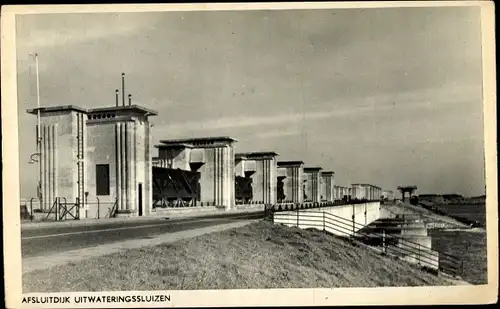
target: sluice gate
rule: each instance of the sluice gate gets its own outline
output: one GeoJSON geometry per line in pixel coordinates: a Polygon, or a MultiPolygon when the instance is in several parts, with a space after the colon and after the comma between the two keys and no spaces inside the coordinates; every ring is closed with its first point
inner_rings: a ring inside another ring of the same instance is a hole
{"type": "Polygon", "coordinates": [[[201,187],[200,186],[200,173],[186,170],[165,168],[155,166],[153,169],[153,208],[180,207],[196,206],[200,200],[201,187]]]}
{"type": "Polygon", "coordinates": [[[253,199],[253,193],[252,184],[253,182],[251,177],[249,177],[235,176],[235,195],[236,203],[239,204],[244,204],[252,201],[253,199]]]}

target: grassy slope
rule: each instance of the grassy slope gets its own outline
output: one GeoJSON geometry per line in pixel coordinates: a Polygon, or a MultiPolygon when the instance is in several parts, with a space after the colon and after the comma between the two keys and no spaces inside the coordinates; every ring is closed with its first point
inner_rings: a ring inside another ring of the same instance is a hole
{"type": "Polygon", "coordinates": [[[174,243],[95,258],[78,264],[72,264],[23,275],[24,292],[75,291],[124,290],[202,289],[280,288],[349,287],[448,285],[450,281],[422,271],[402,261],[382,256],[367,248],[354,246],[350,242],[318,231],[276,226],[266,220],[240,228],[206,235],[174,243]]]}

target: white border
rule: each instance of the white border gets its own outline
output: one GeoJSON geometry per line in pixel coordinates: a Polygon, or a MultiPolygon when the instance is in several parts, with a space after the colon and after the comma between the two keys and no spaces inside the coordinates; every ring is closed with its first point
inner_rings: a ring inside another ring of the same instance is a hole
{"type": "MultiPolygon", "coordinates": [[[[159,4],[141,5],[128,4],[106,5],[64,5],[24,6],[3,6],[1,20],[2,115],[3,159],[3,186],[4,246],[6,307],[20,307],[21,295],[21,257],[19,203],[19,165],[18,158],[16,60],[15,23],[16,14],[107,12],[132,12],[212,10],[261,10],[348,8],[474,6],[481,6],[482,25],[484,118],[486,183],[487,187],[488,284],[480,286],[387,288],[294,289],[238,290],[182,291],[165,291],[172,299],[170,303],[147,304],[143,303],[117,303],[106,305],[101,303],[87,304],[88,307],[130,307],[243,306],[277,306],[290,305],[294,306],[335,305],[386,305],[409,304],[475,304],[496,302],[498,293],[498,234],[496,126],[496,82],[494,40],[494,3],[484,1],[415,1],[395,2],[380,2],[304,3],[280,3],[182,4],[163,5],[159,4]]],[[[58,295],[70,296],[81,295],[130,295],[130,291],[113,293],[50,293],[51,296],[58,295]]],[[[161,294],[161,291],[136,292],[135,295],[144,295],[161,294]]],[[[65,307],[64,305],[48,304],[47,308],[65,307]]],[[[50,295],[48,294],[29,294],[33,295],[50,295]]]]}

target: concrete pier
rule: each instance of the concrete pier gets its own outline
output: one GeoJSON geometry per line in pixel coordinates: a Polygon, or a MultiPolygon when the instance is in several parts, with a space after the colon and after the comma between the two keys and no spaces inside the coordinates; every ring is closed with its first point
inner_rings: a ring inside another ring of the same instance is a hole
{"type": "Polygon", "coordinates": [[[321,173],[322,167],[304,167],[304,201],[307,202],[313,202],[313,203],[321,201],[321,173]]]}
{"type": "Polygon", "coordinates": [[[335,194],[334,190],[335,180],[334,178],[335,174],[333,171],[325,171],[321,173],[321,199],[322,201],[333,202],[335,199],[335,194]]]}
{"type": "Polygon", "coordinates": [[[158,155],[158,159],[166,168],[177,168],[187,170],[200,172],[200,185],[201,189],[200,200],[204,205],[222,206],[227,210],[234,208],[235,198],[235,161],[233,144],[237,141],[229,137],[203,137],[201,138],[175,139],[169,140],[160,140],[161,144],[156,146],[159,150],[158,155]]]}
{"type": "Polygon", "coordinates": [[[278,154],[274,152],[249,152],[247,153],[237,153],[235,156],[235,167],[236,175],[243,177],[252,177],[252,182],[253,200],[267,204],[276,204],[277,200],[277,195],[276,197],[278,173],[277,169],[277,158],[278,154]]]}
{"type": "Polygon", "coordinates": [[[283,188],[285,197],[283,201],[297,203],[302,203],[304,200],[303,186],[304,174],[303,176],[304,171],[303,170],[304,162],[300,161],[277,161],[278,173],[278,177],[280,181],[283,181],[283,188]]]}
{"type": "Polygon", "coordinates": [[[352,184],[351,188],[352,196],[350,196],[354,199],[363,200],[380,200],[381,192],[381,188],[378,187],[370,184],[352,184]]]}

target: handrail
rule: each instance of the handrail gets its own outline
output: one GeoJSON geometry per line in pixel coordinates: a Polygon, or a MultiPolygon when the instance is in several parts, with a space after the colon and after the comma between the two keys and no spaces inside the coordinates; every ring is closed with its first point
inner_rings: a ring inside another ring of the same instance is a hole
{"type": "Polygon", "coordinates": [[[118,203],[118,199],[115,199],[115,202],[114,202],[112,207],[110,209],[108,213],[105,217],[106,218],[110,218],[114,217],[114,214],[116,210],[118,203]]]}
{"type": "MultiPolygon", "coordinates": [[[[30,221],[33,221],[34,216],[33,211],[33,200],[36,198],[32,197],[30,200],[30,221]]],[[[42,204],[40,199],[39,198],[40,204],[40,208],[42,208],[42,207],[41,203],[42,204]]]]}
{"type": "MultiPolygon", "coordinates": [[[[350,224],[354,225],[359,228],[359,230],[354,232],[360,234],[359,231],[360,230],[369,226],[365,225],[364,225],[348,219],[332,214],[327,212],[313,211],[305,211],[300,214],[321,214],[322,217],[324,212],[327,217],[329,217],[328,216],[337,218],[342,220],[346,222],[345,224],[350,224]]],[[[411,241],[403,238],[404,237],[391,235],[390,237],[398,238],[407,244],[421,245],[419,244],[411,241]]],[[[460,259],[454,256],[447,253],[441,252],[439,253],[443,255],[444,256],[449,257],[454,259],[456,260],[460,260],[460,259]]],[[[277,214],[280,216],[288,215],[292,215],[295,216],[295,214],[289,214],[281,212],[277,214]]],[[[384,236],[382,234],[375,232],[373,232],[369,235],[382,236],[384,236]]],[[[310,216],[308,217],[312,217],[314,216],[310,216]]],[[[387,235],[384,237],[388,237],[387,235]]]]}
{"type": "MultiPolygon", "coordinates": [[[[418,246],[420,248],[421,244],[408,240],[403,237],[394,235],[384,235],[379,233],[373,232],[370,234],[364,232],[360,232],[361,229],[353,233],[363,236],[381,236],[386,238],[387,239],[395,239],[399,241],[399,245],[401,246],[402,245],[411,248],[415,248],[414,246],[410,246],[409,244],[418,246]]],[[[434,256],[445,257],[451,259],[450,263],[451,262],[453,262],[457,263],[461,261],[460,259],[452,255],[443,252],[439,252],[435,254],[431,254],[432,252],[425,251],[428,253],[434,256]]],[[[410,252],[415,253],[417,253],[409,249],[399,247],[397,248],[410,252]]],[[[339,217],[332,214],[326,213],[328,215],[337,217],[339,217]]],[[[361,223],[356,225],[361,226],[361,223]]],[[[345,221],[345,218],[341,218],[344,219],[345,221]]]]}
{"type": "MultiPolygon", "coordinates": [[[[44,220],[47,220],[50,215],[52,212],[55,206],[57,209],[58,198],[56,197],[53,203],[46,216],[44,220]]],[[[57,214],[55,218],[57,222],[57,218],[58,220],[57,214]]]]}
{"type": "MultiPolygon", "coordinates": [[[[344,230],[340,231],[342,230],[336,230],[349,235],[350,234],[351,234],[363,236],[369,236],[376,235],[376,233],[369,234],[367,233],[362,233],[358,231],[353,232],[351,228],[351,226],[347,227],[342,227],[333,223],[329,221],[325,220],[325,223],[333,225],[344,230]]],[[[418,246],[420,246],[420,244],[411,242],[401,237],[396,236],[392,235],[386,235],[385,238],[388,239],[395,239],[414,244],[418,246]]],[[[323,222],[323,220],[310,219],[306,217],[300,221],[308,223],[313,222],[323,222]]],[[[413,253],[419,253],[405,248],[401,248],[399,249],[404,250],[413,253]]],[[[343,224],[347,224],[348,223],[341,222],[330,218],[330,220],[338,222],[343,224]]],[[[430,254],[434,256],[438,256],[439,254],[438,253],[434,254],[431,253],[433,252],[427,252],[430,254]]],[[[312,216],[308,216],[311,217],[319,218],[320,217],[312,216]]],[[[413,246],[409,246],[407,247],[414,248],[413,246]]],[[[327,218],[325,217],[325,219],[329,219],[327,218]]],[[[402,244],[404,243],[400,243],[400,245],[402,244]]],[[[408,244],[403,244],[406,245],[408,244]]]]}
{"type": "MultiPolygon", "coordinates": [[[[298,211],[290,212],[285,212],[273,213],[273,220],[279,217],[290,221],[299,226],[300,221],[306,224],[316,227],[321,226],[324,231],[328,224],[328,228],[347,235],[370,237],[381,237],[385,252],[389,251],[398,252],[402,254],[417,254],[416,260],[420,263],[430,265],[434,258],[438,258],[439,268],[442,269],[442,262],[447,265],[450,270],[457,274],[461,268],[463,272],[463,261],[453,255],[442,252],[438,252],[427,250],[422,250],[422,245],[418,243],[408,240],[401,236],[381,234],[376,232],[367,233],[362,231],[367,226],[327,212],[313,211],[298,211]],[[394,240],[397,240],[397,246],[391,244],[394,240]],[[360,227],[357,230],[352,227],[360,227]]],[[[363,241],[353,238],[359,242],[363,241]]]]}
{"type": "MultiPolygon", "coordinates": [[[[329,221],[325,222],[325,223],[329,225],[329,228],[331,228],[339,232],[340,232],[344,233],[348,235],[353,231],[349,228],[351,227],[347,228],[341,227],[329,221]],[[344,230],[339,230],[342,229],[344,230]]],[[[401,252],[402,251],[403,251],[416,254],[422,254],[422,251],[416,251],[405,248],[397,247],[397,251],[401,252]]],[[[428,256],[424,256],[428,258],[431,257],[438,257],[438,254],[432,254],[432,252],[424,251],[424,255],[428,256]]],[[[311,220],[304,219],[310,223],[311,222],[320,222],[320,220],[310,219],[311,220]]],[[[360,235],[364,235],[368,236],[370,234],[362,233],[356,233],[360,235]]],[[[391,235],[387,238],[398,238],[391,235]]],[[[419,261],[420,260],[425,257],[421,257],[420,257],[419,261]]],[[[414,249],[414,246],[410,248],[414,249]]]]}

